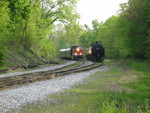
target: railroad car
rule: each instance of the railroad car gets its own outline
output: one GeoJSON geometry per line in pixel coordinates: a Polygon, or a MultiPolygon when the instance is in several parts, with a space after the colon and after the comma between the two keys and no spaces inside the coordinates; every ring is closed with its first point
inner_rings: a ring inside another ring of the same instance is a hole
{"type": "Polygon", "coordinates": [[[60,58],[64,59],[68,59],[75,60],[82,59],[83,57],[83,48],[81,46],[77,45],[75,46],[73,46],[70,48],[61,49],[60,52],[60,58]]]}
{"type": "Polygon", "coordinates": [[[91,47],[87,48],[86,54],[87,60],[95,61],[100,62],[102,62],[104,58],[105,54],[104,48],[103,47],[100,43],[96,42],[97,43],[94,43],[91,47]]]}

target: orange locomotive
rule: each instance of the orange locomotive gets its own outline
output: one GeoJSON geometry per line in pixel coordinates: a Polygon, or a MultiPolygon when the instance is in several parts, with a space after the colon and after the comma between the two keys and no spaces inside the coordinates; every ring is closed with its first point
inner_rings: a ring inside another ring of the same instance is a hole
{"type": "Polygon", "coordinates": [[[83,57],[83,48],[81,46],[77,45],[75,46],[73,46],[70,48],[61,49],[60,52],[60,57],[63,59],[67,59],[76,60],[84,58],[83,57]]]}

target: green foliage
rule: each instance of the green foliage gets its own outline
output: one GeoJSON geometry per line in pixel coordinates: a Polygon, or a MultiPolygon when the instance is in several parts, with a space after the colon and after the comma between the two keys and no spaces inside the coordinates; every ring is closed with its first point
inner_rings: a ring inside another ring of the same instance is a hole
{"type": "Polygon", "coordinates": [[[44,40],[41,40],[39,49],[38,50],[38,54],[44,58],[47,59],[51,59],[55,57],[56,57],[56,46],[51,40],[47,38],[48,39],[44,38],[42,39],[44,40]]]}
{"type": "Polygon", "coordinates": [[[86,25],[87,31],[81,35],[80,39],[80,43],[87,47],[91,42],[97,41],[101,42],[104,46],[106,51],[106,57],[111,58],[118,58],[123,57],[123,58],[127,57],[134,58],[150,58],[150,9],[150,1],[148,0],[142,0],[144,1],[136,0],[129,0],[129,2],[120,5],[121,7],[120,13],[116,16],[111,17],[103,23],[99,23],[96,21],[92,21],[93,27],[94,28],[90,29],[86,25]],[[86,44],[83,42],[87,42],[86,44]]]}
{"type": "Polygon", "coordinates": [[[83,34],[80,36],[80,44],[85,47],[89,47],[89,45],[93,42],[91,41],[93,34],[92,32],[88,32],[83,34]],[[85,44],[85,42],[86,42],[86,43],[85,44]]]}
{"type": "Polygon", "coordinates": [[[20,50],[25,51],[29,51],[31,50],[43,57],[48,59],[52,59],[52,57],[56,56],[56,52],[57,44],[55,44],[55,40],[52,40],[51,37],[53,30],[55,26],[54,22],[58,21],[66,26],[69,26],[66,28],[67,34],[67,42],[72,43],[72,42],[76,43],[79,41],[77,40],[68,39],[71,38],[75,39],[75,37],[79,37],[78,28],[79,30],[79,25],[75,25],[77,20],[79,16],[76,12],[75,8],[76,4],[76,0],[56,0],[58,1],[52,0],[1,0],[0,3],[0,35],[0,45],[1,47],[5,46],[9,49],[14,48],[13,50],[20,51],[20,50]],[[73,23],[75,28],[72,27],[73,23]],[[72,32],[75,30],[76,28],[76,32],[72,32]],[[69,29],[73,29],[71,30],[69,32],[69,29]],[[71,36],[74,35],[73,37],[71,36]]]}
{"type": "Polygon", "coordinates": [[[148,41],[150,37],[148,35],[147,31],[149,28],[149,26],[147,20],[148,19],[145,12],[149,11],[150,11],[150,6],[148,9],[149,4],[146,3],[149,1],[145,0],[143,1],[133,0],[129,0],[129,1],[128,5],[125,6],[125,10],[122,10],[122,13],[120,15],[120,19],[124,20],[126,22],[123,24],[122,22],[121,25],[124,25],[126,24],[126,30],[125,28],[126,36],[124,42],[126,45],[126,47],[129,51],[129,55],[133,57],[140,58],[148,58],[149,56],[148,57],[149,52],[148,51],[150,46],[148,41]],[[146,11],[145,11],[145,7],[148,10],[146,11]]]}
{"type": "Polygon", "coordinates": [[[102,43],[102,45],[103,43],[105,48],[106,54],[106,56],[110,58],[118,58],[120,56],[119,51],[120,45],[122,45],[120,40],[118,38],[117,32],[118,30],[116,25],[118,21],[118,17],[113,16],[107,20],[100,29],[100,33],[101,39],[100,39],[102,43]]]}
{"type": "Polygon", "coordinates": [[[110,102],[108,102],[107,101],[103,103],[101,108],[99,112],[97,113],[127,113],[127,109],[124,108],[120,109],[116,106],[118,104],[114,101],[110,102]]]}
{"type": "Polygon", "coordinates": [[[147,34],[146,39],[147,48],[146,49],[146,53],[145,57],[146,57],[150,58],[150,1],[149,0],[145,0],[143,12],[144,12],[144,15],[146,23],[147,30],[146,31],[147,34]]]}
{"type": "Polygon", "coordinates": [[[79,25],[74,23],[75,24],[70,24],[65,27],[66,32],[65,36],[65,40],[68,44],[70,46],[79,44],[79,37],[81,34],[81,29],[79,25]]]}
{"type": "Polygon", "coordinates": [[[9,30],[7,28],[9,20],[9,17],[8,13],[9,11],[7,7],[8,7],[8,3],[7,0],[1,0],[0,3],[0,66],[4,65],[3,64],[4,56],[4,50],[6,49],[5,45],[7,41],[7,37],[9,36],[9,30]]]}
{"type": "Polygon", "coordinates": [[[9,30],[7,28],[9,20],[9,17],[8,12],[9,12],[8,8],[7,8],[9,3],[5,0],[1,0],[0,3],[0,47],[3,48],[3,47],[7,41],[7,37],[9,33],[9,30]]]}
{"type": "Polygon", "coordinates": [[[4,56],[2,51],[0,51],[0,66],[2,66],[3,62],[3,58],[4,56]]]}
{"type": "Polygon", "coordinates": [[[96,41],[98,41],[100,36],[99,35],[99,28],[101,27],[102,23],[100,23],[96,20],[93,20],[92,23],[93,27],[92,25],[92,29],[90,29],[87,25],[83,26],[85,27],[85,29],[84,33],[80,36],[80,41],[79,39],[80,44],[84,46],[84,47],[88,47],[96,41]]]}

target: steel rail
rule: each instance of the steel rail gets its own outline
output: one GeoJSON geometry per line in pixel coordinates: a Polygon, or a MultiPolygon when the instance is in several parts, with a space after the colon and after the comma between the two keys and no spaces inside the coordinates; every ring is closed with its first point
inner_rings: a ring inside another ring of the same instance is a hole
{"type": "Polygon", "coordinates": [[[19,76],[8,77],[8,79],[6,76],[6,78],[2,80],[1,78],[0,81],[0,89],[4,89],[9,88],[16,85],[22,85],[24,84],[33,82],[43,80],[52,79],[56,77],[63,76],[74,73],[81,72],[93,69],[94,68],[96,68],[101,66],[104,64],[94,63],[89,65],[83,66],[82,65],[86,62],[83,62],[77,66],[74,67],[70,69],[64,69],[66,68],[52,70],[43,72],[32,73],[19,76]]]}

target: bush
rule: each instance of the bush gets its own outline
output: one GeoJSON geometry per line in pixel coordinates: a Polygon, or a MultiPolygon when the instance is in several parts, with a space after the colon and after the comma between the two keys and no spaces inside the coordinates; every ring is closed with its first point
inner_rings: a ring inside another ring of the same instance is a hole
{"type": "Polygon", "coordinates": [[[99,113],[127,113],[127,109],[123,108],[119,108],[115,105],[117,105],[117,102],[114,101],[110,103],[110,102],[107,101],[103,103],[99,113]]]}
{"type": "Polygon", "coordinates": [[[0,51],[0,65],[1,67],[3,63],[3,59],[4,55],[2,51],[0,51]]]}

